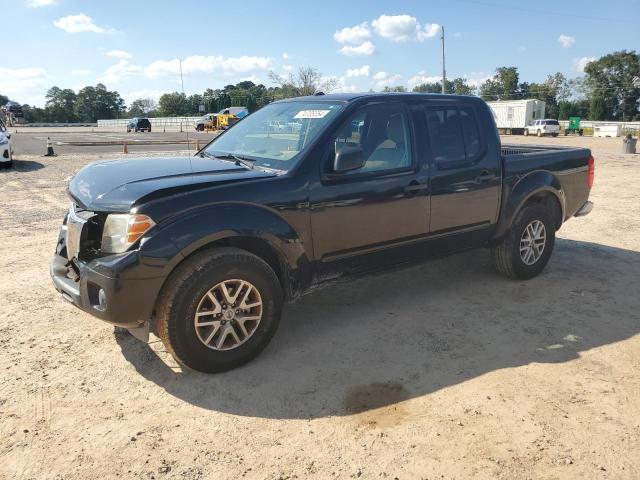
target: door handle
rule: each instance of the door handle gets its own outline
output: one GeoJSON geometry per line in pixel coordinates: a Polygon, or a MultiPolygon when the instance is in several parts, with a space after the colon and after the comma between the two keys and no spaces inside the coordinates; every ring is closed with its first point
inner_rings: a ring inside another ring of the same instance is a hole
{"type": "Polygon", "coordinates": [[[482,171],[480,175],[475,178],[477,179],[475,179],[477,183],[485,183],[495,179],[496,175],[487,171],[482,171]]]}
{"type": "Polygon", "coordinates": [[[426,183],[418,183],[420,182],[413,180],[409,185],[405,187],[405,192],[410,193],[415,193],[423,190],[427,190],[428,188],[428,184],[426,183]]]}

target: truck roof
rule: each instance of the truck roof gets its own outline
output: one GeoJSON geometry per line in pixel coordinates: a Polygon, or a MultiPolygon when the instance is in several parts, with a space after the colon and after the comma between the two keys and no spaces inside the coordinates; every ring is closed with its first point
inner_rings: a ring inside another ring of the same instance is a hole
{"type": "Polygon", "coordinates": [[[423,97],[426,99],[467,99],[480,100],[480,97],[459,95],[447,94],[424,93],[418,92],[385,92],[381,93],[369,92],[363,93],[343,93],[316,95],[309,96],[295,97],[280,100],[274,103],[282,102],[311,101],[329,101],[352,102],[364,98],[373,99],[380,98],[380,99],[392,97],[403,98],[410,98],[423,97]]]}

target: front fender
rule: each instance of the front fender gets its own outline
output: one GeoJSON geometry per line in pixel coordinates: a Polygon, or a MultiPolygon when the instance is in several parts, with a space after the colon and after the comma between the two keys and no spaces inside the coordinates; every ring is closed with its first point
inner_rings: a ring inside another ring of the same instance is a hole
{"type": "Polygon", "coordinates": [[[307,278],[310,274],[310,261],[300,236],[292,226],[276,212],[266,207],[252,204],[233,203],[206,206],[190,211],[183,216],[171,220],[155,231],[153,237],[140,248],[152,249],[164,244],[175,246],[175,254],[166,264],[167,277],[179,263],[194,252],[215,242],[236,237],[255,238],[265,241],[277,255],[285,275],[284,281],[288,284],[295,283],[293,290],[297,290],[300,284],[304,285],[307,278]]]}
{"type": "Polygon", "coordinates": [[[520,178],[512,185],[505,185],[505,192],[503,192],[504,206],[501,213],[499,224],[494,236],[494,239],[501,237],[511,228],[516,216],[526,202],[535,195],[544,192],[550,192],[558,201],[562,215],[564,220],[566,204],[565,194],[558,178],[548,171],[534,171],[520,178]]]}

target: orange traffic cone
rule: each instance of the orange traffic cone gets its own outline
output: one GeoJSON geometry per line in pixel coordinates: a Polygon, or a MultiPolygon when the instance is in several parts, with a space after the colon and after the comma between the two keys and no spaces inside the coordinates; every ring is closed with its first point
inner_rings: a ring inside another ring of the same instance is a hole
{"type": "Polygon", "coordinates": [[[124,154],[128,154],[129,152],[128,153],[128,148],[127,143],[124,143],[123,148],[123,152],[124,154]]]}

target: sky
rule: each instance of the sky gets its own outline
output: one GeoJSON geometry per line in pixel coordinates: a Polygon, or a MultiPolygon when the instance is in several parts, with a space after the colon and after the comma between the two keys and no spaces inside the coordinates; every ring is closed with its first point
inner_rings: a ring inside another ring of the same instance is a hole
{"type": "Polygon", "coordinates": [[[508,0],[379,1],[375,0],[313,2],[301,0],[224,2],[147,0],[128,1],[30,0],[0,0],[4,45],[0,54],[0,93],[18,102],[44,107],[46,91],[53,85],[76,90],[100,82],[119,92],[128,104],[137,98],[150,97],[157,100],[162,93],[182,90],[178,62],[182,61],[184,90],[187,95],[249,79],[270,86],[269,70],[285,76],[307,65],[338,81],[336,91],[354,92],[400,85],[410,88],[426,81],[439,81],[441,74],[440,44],[441,25],[445,28],[447,78],[466,77],[471,85],[480,85],[499,66],[518,66],[521,81],[543,81],[548,74],[560,72],[571,78],[581,75],[586,62],[621,49],[640,50],[640,0],[617,0],[614,8],[603,0],[513,2],[508,0]]]}

